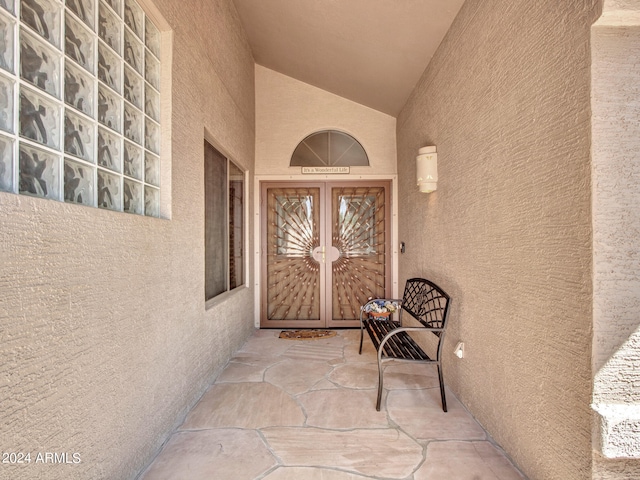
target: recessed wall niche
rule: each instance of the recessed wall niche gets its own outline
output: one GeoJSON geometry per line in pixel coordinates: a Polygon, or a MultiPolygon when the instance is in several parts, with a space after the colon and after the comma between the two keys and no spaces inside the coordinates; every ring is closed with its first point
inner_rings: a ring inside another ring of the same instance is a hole
{"type": "Polygon", "coordinates": [[[160,32],[135,0],[0,0],[0,190],[89,206],[142,215],[159,216],[160,188],[160,32]]]}

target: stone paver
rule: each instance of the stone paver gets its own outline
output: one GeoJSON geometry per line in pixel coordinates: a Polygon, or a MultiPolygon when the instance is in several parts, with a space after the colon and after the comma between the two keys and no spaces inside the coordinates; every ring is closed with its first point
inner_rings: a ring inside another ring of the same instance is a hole
{"type": "Polygon", "coordinates": [[[340,387],[326,379],[324,379],[314,385],[311,389],[312,391],[317,390],[321,390],[336,389],[340,388],[340,387]]]}
{"type": "Polygon", "coordinates": [[[165,446],[162,452],[145,473],[140,480],[177,480],[220,479],[251,480],[263,474],[276,465],[276,460],[266,447],[257,431],[218,429],[192,432],[176,432],[165,446]],[[251,452],[251,462],[247,461],[247,452],[251,452]]]}
{"type": "Polygon", "coordinates": [[[428,445],[427,451],[426,462],[415,474],[415,480],[438,480],[445,479],[468,480],[523,480],[524,478],[519,472],[515,470],[504,454],[488,441],[478,442],[433,442],[428,445]]]}
{"type": "MultiPolygon", "coordinates": [[[[302,340],[294,344],[284,352],[284,356],[300,361],[324,361],[331,365],[338,364],[343,362],[343,356],[344,345],[326,341],[323,343],[315,344],[308,340],[302,340]]],[[[284,341],[292,342],[290,339],[284,341]]]]}
{"type": "Polygon", "coordinates": [[[427,365],[399,363],[389,363],[385,372],[385,387],[381,412],[375,410],[378,376],[376,354],[367,337],[364,342],[363,355],[358,355],[360,330],[339,330],[337,336],[325,339],[300,341],[279,339],[277,330],[259,330],[254,333],[188,415],[182,426],[175,431],[141,480],[244,480],[355,480],[368,479],[439,480],[519,480],[523,478],[501,451],[488,441],[484,431],[451,392],[447,390],[448,413],[442,412],[436,369],[427,365]]]}
{"type": "Polygon", "coordinates": [[[280,467],[272,473],[266,476],[264,480],[351,480],[360,480],[370,478],[351,473],[334,470],[308,467],[280,467]]]}
{"type": "Polygon", "coordinates": [[[244,364],[244,363],[231,362],[225,369],[217,379],[217,383],[238,382],[259,382],[263,381],[265,369],[264,367],[260,366],[244,364]]]}
{"type": "Polygon", "coordinates": [[[372,390],[357,390],[335,389],[333,390],[315,391],[302,395],[298,399],[307,414],[307,425],[321,428],[332,429],[374,428],[389,427],[386,411],[376,412],[375,407],[376,392],[372,390]]]}
{"type": "Polygon", "coordinates": [[[276,332],[270,330],[266,332],[270,335],[261,334],[252,336],[243,346],[238,353],[241,354],[256,354],[267,358],[273,356],[279,356],[283,355],[285,351],[291,347],[291,341],[277,338],[276,332]]]}
{"type": "Polygon", "coordinates": [[[375,475],[380,477],[401,479],[411,474],[424,458],[422,446],[405,434],[393,429],[377,429],[353,430],[345,432],[311,428],[264,428],[262,431],[268,444],[284,464],[306,466],[337,467],[366,475],[375,475]]]}
{"type": "Polygon", "coordinates": [[[390,390],[395,389],[422,389],[439,387],[439,382],[437,374],[437,369],[435,365],[421,364],[415,364],[403,362],[398,362],[396,365],[389,362],[385,368],[384,373],[384,387],[390,390]]]}
{"type": "Polygon", "coordinates": [[[213,384],[200,401],[188,415],[180,430],[229,427],[256,429],[264,427],[280,425],[298,426],[304,423],[305,417],[298,403],[282,390],[268,383],[254,383],[226,384],[213,384]]]}
{"type": "Polygon", "coordinates": [[[268,369],[265,375],[265,381],[280,387],[291,395],[295,395],[309,391],[315,385],[323,380],[327,374],[331,372],[333,368],[328,362],[309,360],[302,362],[298,360],[288,359],[268,369]]]}
{"type": "Polygon", "coordinates": [[[268,368],[282,361],[283,357],[278,355],[272,356],[261,356],[257,353],[249,352],[239,352],[231,359],[230,364],[237,363],[259,367],[261,367],[264,369],[268,368]]]}
{"type": "Polygon", "coordinates": [[[419,440],[486,440],[486,433],[476,421],[460,403],[451,392],[447,390],[447,403],[448,413],[442,410],[439,387],[425,390],[394,390],[389,393],[386,400],[386,408],[391,419],[405,431],[419,440]]]}
{"type": "Polygon", "coordinates": [[[361,363],[350,364],[348,363],[337,367],[333,371],[329,376],[329,380],[343,387],[351,388],[368,389],[377,388],[378,380],[378,371],[376,363],[359,364],[361,363]]]}

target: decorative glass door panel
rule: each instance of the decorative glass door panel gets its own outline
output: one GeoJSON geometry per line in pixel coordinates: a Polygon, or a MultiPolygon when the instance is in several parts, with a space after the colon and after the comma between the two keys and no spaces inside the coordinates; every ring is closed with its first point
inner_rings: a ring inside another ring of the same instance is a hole
{"type": "Polygon", "coordinates": [[[275,326],[298,322],[312,327],[320,325],[321,317],[320,299],[321,273],[318,262],[313,257],[313,252],[320,244],[320,211],[319,206],[321,189],[316,187],[304,188],[267,188],[266,193],[266,238],[263,238],[263,252],[267,252],[262,266],[266,268],[266,289],[263,304],[263,315],[271,326],[275,326]]]}
{"type": "Polygon", "coordinates": [[[269,328],[359,327],[359,308],[369,297],[390,295],[390,279],[389,236],[388,229],[389,193],[388,182],[368,182],[367,186],[353,182],[311,182],[294,184],[280,183],[264,183],[261,190],[262,241],[261,326],[269,328]]]}
{"type": "Polygon", "coordinates": [[[339,257],[332,264],[331,287],[332,303],[332,325],[337,326],[346,323],[359,322],[359,308],[371,297],[386,297],[387,255],[386,226],[386,190],[383,186],[365,187],[344,186],[332,188],[332,244],[339,252],[339,257]]]}

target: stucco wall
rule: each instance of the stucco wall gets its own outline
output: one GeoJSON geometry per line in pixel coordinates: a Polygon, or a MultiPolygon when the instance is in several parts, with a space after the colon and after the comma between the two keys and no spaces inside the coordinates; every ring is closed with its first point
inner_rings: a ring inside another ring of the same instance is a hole
{"type": "MultiPolygon", "coordinates": [[[[637,92],[637,80],[640,76],[640,25],[613,25],[604,18],[593,27],[593,119],[594,261],[594,366],[597,373],[594,394],[595,402],[614,403],[640,403],[640,390],[630,387],[640,383],[632,365],[639,363],[638,352],[632,353],[636,342],[628,338],[640,327],[640,292],[638,234],[640,226],[639,194],[640,170],[640,124],[640,97],[637,92]],[[616,371],[625,370],[625,376],[616,378],[616,371]]],[[[632,20],[640,14],[640,1],[632,20]]]]}
{"type": "Polygon", "coordinates": [[[0,406],[0,451],[5,452],[79,452],[81,464],[0,466],[0,478],[92,479],[132,479],[153,457],[172,428],[189,409],[253,329],[253,288],[242,288],[227,297],[217,309],[205,311],[203,251],[203,136],[205,132],[240,165],[252,171],[254,162],[254,63],[231,0],[196,1],[156,0],[155,5],[173,31],[171,190],[171,220],[147,218],[0,192],[0,406]]]}
{"type": "Polygon", "coordinates": [[[593,454],[594,479],[640,479],[640,375],[637,367],[640,363],[639,309],[640,305],[640,255],[638,246],[640,186],[640,97],[637,86],[640,73],[640,1],[606,1],[603,5],[603,15],[592,28],[592,102],[593,116],[592,129],[594,264],[594,334],[593,351],[594,380],[593,403],[596,411],[594,429],[595,447],[599,450],[593,454]],[[637,457],[632,460],[623,457],[637,457]]]}
{"type": "Polygon", "coordinates": [[[474,415],[531,479],[591,479],[591,326],[590,91],[590,28],[598,14],[598,1],[574,2],[507,0],[488,2],[468,0],[398,119],[398,166],[400,201],[399,240],[406,242],[407,253],[400,256],[400,280],[421,274],[439,283],[454,299],[444,362],[444,378],[474,415]],[[424,144],[438,146],[439,188],[434,194],[420,194],[415,186],[415,155],[424,144]],[[465,359],[453,357],[453,347],[459,339],[465,342],[465,359]]]}
{"type": "MultiPolygon", "coordinates": [[[[291,156],[297,145],[308,135],[320,130],[336,129],[350,134],[362,144],[369,158],[370,167],[352,167],[349,176],[339,178],[351,178],[358,174],[367,175],[375,174],[388,175],[396,173],[396,118],[361,105],[258,65],[256,65],[256,175],[300,175],[300,167],[289,167],[291,156]]],[[[338,178],[334,175],[330,178],[338,178]]]]}

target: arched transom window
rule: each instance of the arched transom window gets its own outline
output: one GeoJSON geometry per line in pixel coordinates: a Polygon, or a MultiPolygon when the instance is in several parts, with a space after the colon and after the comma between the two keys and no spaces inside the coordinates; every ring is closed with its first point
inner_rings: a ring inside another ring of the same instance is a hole
{"type": "Polygon", "coordinates": [[[345,133],[333,130],[326,130],[311,134],[298,144],[291,157],[290,166],[369,166],[369,161],[366,152],[360,143],[353,137],[345,133]]]}

